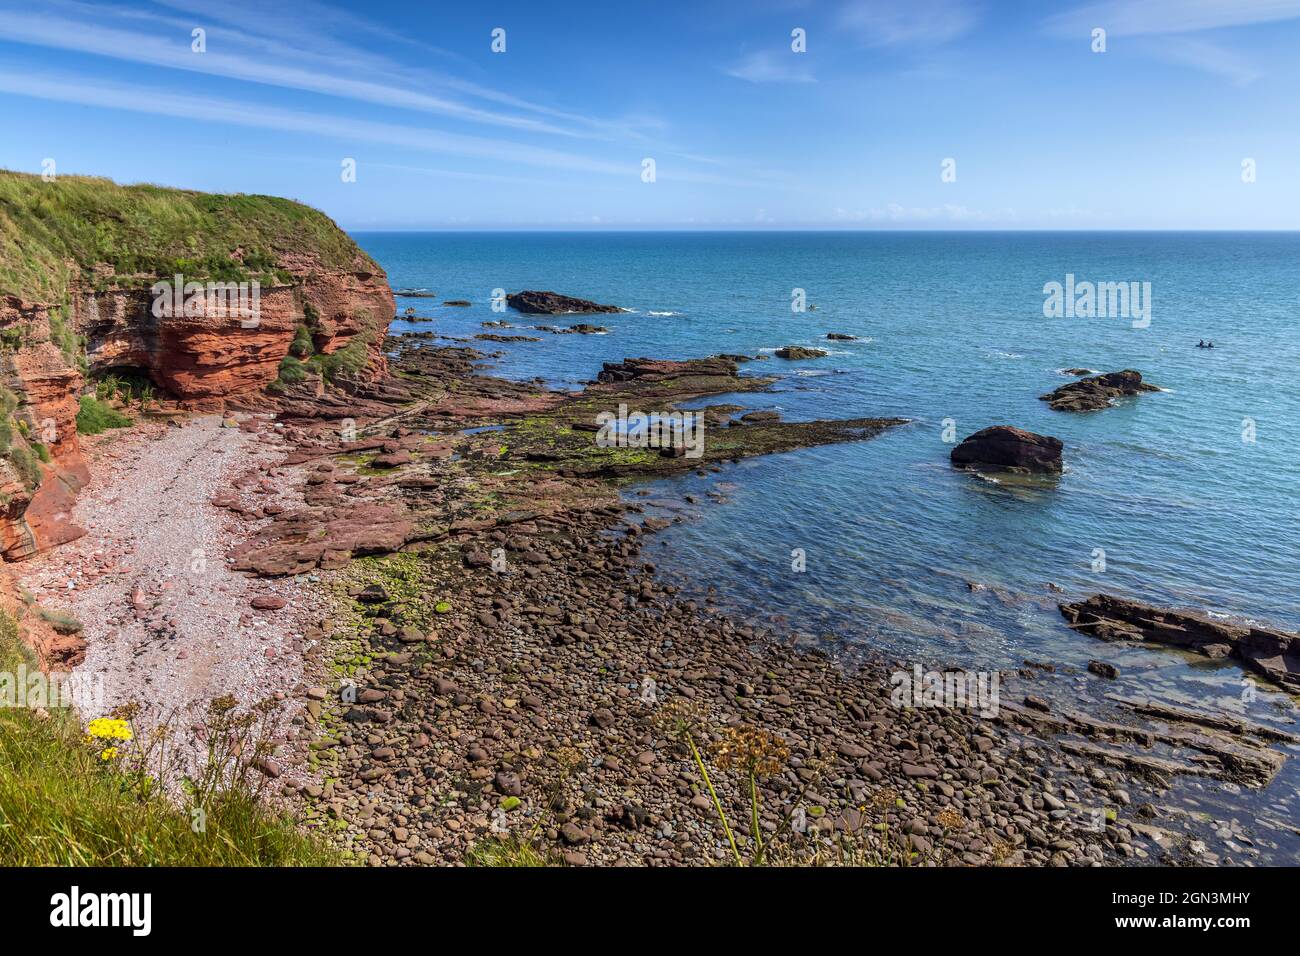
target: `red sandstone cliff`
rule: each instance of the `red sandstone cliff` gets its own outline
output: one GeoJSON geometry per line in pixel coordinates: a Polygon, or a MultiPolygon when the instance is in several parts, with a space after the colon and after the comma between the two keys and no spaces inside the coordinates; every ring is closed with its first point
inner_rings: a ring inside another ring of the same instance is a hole
{"type": "Polygon", "coordinates": [[[280,255],[276,263],[293,281],[260,287],[256,320],[211,309],[197,315],[156,316],[150,288],[112,288],[96,292],[73,282],[68,295],[69,330],[84,340],[85,376],[78,365],[79,356],[66,354],[52,339],[51,304],[26,302],[13,295],[0,299],[0,335],[5,343],[0,371],[14,406],[10,454],[0,458],[0,555],[9,562],[82,535],[70,519],[75,494],[89,478],[77,441],[76,416],[88,376],[125,369],[148,374],[162,394],[188,409],[220,411],[228,404],[262,404],[300,325],[309,327],[315,353],[330,354],[359,339],[368,349],[370,375],[383,374],[382,340],[396,307],[385,275],[359,253],[352,270],[327,269],[311,254],[293,252],[280,255]],[[33,481],[33,470],[19,467],[23,461],[37,463],[39,482],[33,481]],[[44,446],[47,462],[42,462],[38,444],[44,446]]]}
{"type": "Polygon", "coordinates": [[[275,379],[299,326],[310,326],[315,351],[328,354],[344,347],[360,335],[369,346],[372,372],[383,372],[382,339],[396,309],[385,275],[359,258],[355,271],[327,270],[308,255],[284,255],[279,262],[296,280],[291,284],[260,286],[256,320],[209,309],[201,316],[154,316],[152,295],[148,289],[73,292],[73,328],[86,339],[86,356],[91,374],[118,368],[145,370],[161,390],[191,409],[220,410],[228,400],[246,399],[259,394],[275,379]],[[315,318],[308,320],[307,305],[314,307],[315,318]]]}

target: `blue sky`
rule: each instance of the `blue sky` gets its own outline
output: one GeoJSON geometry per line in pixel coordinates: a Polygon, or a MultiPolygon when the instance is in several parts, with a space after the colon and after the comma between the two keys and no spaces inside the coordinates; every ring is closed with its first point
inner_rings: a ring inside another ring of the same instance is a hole
{"type": "Polygon", "coordinates": [[[1300,228],[1300,0],[1106,0],[1083,4],[981,0],[695,0],[688,2],[447,3],[197,0],[93,4],[63,0],[0,0],[0,166],[37,172],[49,157],[59,173],[88,173],[199,189],[284,194],[320,207],[349,229],[542,228],[1300,228]],[[1093,53],[1092,29],[1106,29],[1106,52],[1093,53]],[[791,50],[794,29],[806,31],[806,53],[791,50]],[[492,30],[505,30],[505,53],[492,52],[492,30]],[[356,160],[356,182],[343,182],[342,163],[356,160]],[[194,29],[205,30],[206,52],[192,51],[194,29]],[[1242,162],[1254,160],[1257,180],[1243,183],[1242,162]],[[943,160],[955,160],[955,181],[943,182],[943,160]],[[646,158],[655,160],[655,181],[642,181],[646,158]]]}

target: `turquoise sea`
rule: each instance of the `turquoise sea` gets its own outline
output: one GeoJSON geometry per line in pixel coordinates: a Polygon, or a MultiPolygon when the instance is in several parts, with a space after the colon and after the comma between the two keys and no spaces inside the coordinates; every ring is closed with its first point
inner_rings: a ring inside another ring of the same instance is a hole
{"type": "MultiPolygon", "coordinates": [[[[1300,629],[1300,234],[1284,233],[361,233],[355,237],[386,269],[393,287],[432,288],[438,299],[398,299],[436,323],[393,326],[467,337],[498,318],[520,325],[565,321],[491,310],[492,290],[549,289],[633,310],[590,320],[610,327],[607,335],[541,335],[540,343],[477,344],[505,354],[492,362],[495,374],[577,387],[608,362],[630,356],[693,357],[721,352],[763,354],[790,343],[830,349],[826,358],[800,362],[772,359],[742,366],[745,373],[781,376],[775,391],[733,399],[740,405],[779,410],[787,420],[882,415],[907,417],[913,422],[878,439],[747,461],[717,474],[658,483],[640,498],[686,519],[661,534],[652,556],[663,572],[718,604],[777,622],[844,654],[871,652],[900,662],[1014,669],[1026,659],[1082,667],[1095,656],[1121,664],[1118,690],[1243,711],[1263,720],[1284,716],[1279,695],[1246,693],[1235,665],[1197,662],[1167,651],[1117,650],[1066,629],[1055,603],[1103,591],[1300,629]],[[959,438],[995,423],[1056,435],[1065,442],[1065,473],[1052,488],[986,481],[949,467],[945,420],[959,438]],[[1136,329],[1128,318],[1045,318],[1044,284],[1074,281],[1151,283],[1150,326],[1136,329]],[[1053,413],[1038,396],[1072,379],[1060,371],[1073,366],[1105,371],[1133,368],[1164,389],[1095,413],[1053,413]],[[791,311],[795,289],[804,289],[809,311],[791,311]],[[791,571],[796,548],[806,554],[806,572],[791,571]],[[831,331],[859,336],[855,342],[826,342],[831,331]],[[470,308],[441,307],[444,299],[470,299],[470,308]],[[684,508],[684,493],[709,496],[684,508]]],[[[1266,802],[1278,813],[1294,810],[1296,754],[1266,802]]],[[[1065,684],[1084,695],[1108,691],[1082,673],[1065,684]]]]}

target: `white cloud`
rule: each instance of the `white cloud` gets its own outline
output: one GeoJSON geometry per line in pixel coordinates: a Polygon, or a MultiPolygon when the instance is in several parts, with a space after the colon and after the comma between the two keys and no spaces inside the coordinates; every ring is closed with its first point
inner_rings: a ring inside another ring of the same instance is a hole
{"type": "Polygon", "coordinates": [[[815,78],[803,63],[804,54],[789,53],[775,54],[769,51],[760,51],[749,54],[737,63],[723,69],[724,74],[754,83],[815,83],[815,78]]]}
{"type": "Polygon", "coordinates": [[[161,68],[181,70],[435,114],[466,121],[552,135],[608,139],[638,136],[634,123],[607,121],[549,107],[438,71],[413,70],[332,35],[331,31],[368,32],[395,41],[398,36],[373,23],[364,25],[353,14],[312,3],[307,14],[296,6],[292,18],[277,18],[273,9],[251,8],[242,3],[193,3],[186,0],[159,0],[165,5],[181,9],[182,15],[86,4],[73,0],[46,0],[42,3],[0,0],[0,40],[102,56],[161,68]],[[190,51],[190,30],[199,25],[207,31],[207,53],[199,54],[190,51]],[[463,97],[490,105],[476,105],[463,97]]]}
{"type": "Polygon", "coordinates": [[[1260,78],[1264,74],[1253,63],[1232,51],[1198,38],[1178,36],[1164,39],[1158,43],[1145,43],[1144,48],[1155,58],[1179,65],[1191,67],[1211,74],[1226,77],[1239,86],[1245,86],[1260,78]]]}
{"type": "Polygon", "coordinates": [[[938,46],[962,36],[974,26],[978,18],[976,8],[964,0],[851,0],[840,11],[839,23],[841,27],[855,34],[867,45],[879,47],[914,46],[938,46]]]}
{"type": "Polygon", "coordinates": [[[635,162],[614,163],[552,149],[423,127],[413,127],[261,105],[244,101],[173,93],[163,89],[105,82],[97,78],[77,78],[21,72],[0,71],[0,92],[62,102],[192,120],[310,134],[352,143],[366,142],[410,148],[423,151],[562,169],[634,177],[640,172],[635,162]]]}
{"type": "Polygon", "coordinates": [[[1194,32],[1203,30],[1283,21],[1300,17],[1300,0],[1104,0],[1052,16],[1046,22],[1053,33],[1086,35],[1093,27],[1103,27],[1109,36],[1131,36],[1194,32]]]}
{"type": "Polygon", "coordinates": [[[1286,21],[1300,17],[1300,0],[1102,0],[1049,17],[1044,23],[1048,32],[1058,36],[1084,38],[1095,28],[1105,29],[1108,39],[1127,37],[1138,38],[1129,48],[1153,58],[1230,79],[1235,85],[1244,86],[1264,76],[1257,64],[1219,43],[1185,34],[1286,21]]]}

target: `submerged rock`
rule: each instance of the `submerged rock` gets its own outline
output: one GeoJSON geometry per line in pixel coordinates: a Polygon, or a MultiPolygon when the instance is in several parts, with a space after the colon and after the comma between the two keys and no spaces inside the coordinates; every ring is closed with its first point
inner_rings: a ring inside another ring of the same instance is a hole
{"type": "Polygon", "coordinates": [[[530,314],[615,313],[623,311],[620,307],[596,303],[592,301],[564,295],[549,291],[526,290],[507,295],[507,304],[517,311],[530,314]]]}
{"type": "Polygon", "coordinates": [[[1061,612],[1076,630],[1110,641],[1124,640],[1153,642],[1186,649],[1214,659],[1228,657],[1290,691],[1300,691],[1300,634],[1267,628],[1221,622],[1200,614],[1163,609],[1104,594],[1096,594],[1081,602],[1060,604],[1061,612]]]}
{"type": "Polygon", "coordinates": [[[977,432],[964,439],[951,453],[952,464],[957,467],[1030,473],[1059,473],[1062,469],[1062,442],[1055,437],[1041,435],[1011,426],[993,426],[977,432]]]}
{"type": "Polygon", "coordinates": [[[857,340],[857,336],[844,333],[831,332],[826,335],[827,340],[844,341],[853,341],[857,340]]]}
{"type": "MultiPolygon", "coordinates": [[[[1135,370],[1125,370],[1088,377],[1062,386],[1047,394],[1040,396],[1040,400],[1049,401],[1053,410],[1074,411],[1098,410],[1108,407],[1115,398],[1136,395],[1145,392],[1159,391],[1159,387],[1143,382],[1141,373],[1135,370]]],[[[1072,369],[1067,373],[1074,374],[1080,370],[1072,369]]]]}

